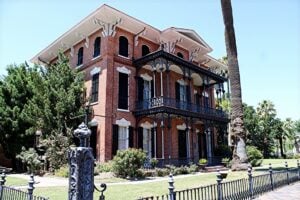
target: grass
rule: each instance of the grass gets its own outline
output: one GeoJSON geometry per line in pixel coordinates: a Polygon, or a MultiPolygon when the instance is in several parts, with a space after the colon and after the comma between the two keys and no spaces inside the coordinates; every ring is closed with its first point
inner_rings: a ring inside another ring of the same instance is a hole
{"type": "MultiPolygon", "coordinates": [[[[105,194],[106,199],[120,199],[124,200],[135,199],[142,196],[162,195],[168,193],[168,179],[156,181],[157,182],[140,182],[136,185],[134,181],[130,181],[123,179],[116,178],[104,179],[100,179],[96,177],[95,180],[97,188],[100,182],[110,183],[119,182],[125,182],[122,184],[109,185],[106,190],[104,194],[105,194]]],[[[198,187],[202,185],[206,185],[216,183],[216,173],[204,173],[200,174],[197,174],[193,176],[175,176],[175,190],[181,190],[189,188],[198,187]]],[[[67,199],[68,189],[67,187],[49,187],[47,188],[37,188],[34,190],[34,194],[39,196],[48,197],[52,200],[53,199],[67,199]]],[[[274,169],[279,169],[283,167],[285,160],[288,162],[289,167],[297,167],[297,159],[264,159],[262,167],[258,167],[254,168],[253,174],[256,175],[263,173],[265,173],[268,168],[268,164],[271,162],[274,169]]],[[[243,178],[247,178],[247,172],[245,171],[243,172],[229,172],[226,180],[231,180],[243,178]]],[[[94,195],[94,199],[99,199],[100,193],[95,190],[94,195]]]]}
{"type": "MultiPolygon", "coordinates": [[[[115,185],[109,185],[106,190],[104,194],[105,194],[106,199],[120,199],[121,196],[122,200],[136,199],[142,196],[160,195],[168,193],[168,179],[160,180],[160,181],[144,183],[135,184],[134,181],[129,181],[125,184],[115,185]]],[[[182,190],[188,188],[199,187],[200,185],[204,185],[216,183],[216,173],[203,173],[201,174],[197,174],[193,176],[180,176],[174,177],[175,181],[175,190],[182,190]]],[[[35,195],[50,197],[50,199],[67,199],[68,187],[50,187],[48,188],[36,188],[34,191],[35,195]]],[[[229,172],[226,180],[230,180],[242,178],[247,178],[247,172],[229,172]]],[[[94,198],[98,200],[100,193],[95,191],[94,194],[94,198]]],[[[99,184],[96,185],[99,186],[99,184]]]]}
{"type": "Polygon", "coordinates": [[[20,178],[8,176],[7,175],[5,185],[8,186],[23,186],[28,184],[28,180],[20,178]]]}

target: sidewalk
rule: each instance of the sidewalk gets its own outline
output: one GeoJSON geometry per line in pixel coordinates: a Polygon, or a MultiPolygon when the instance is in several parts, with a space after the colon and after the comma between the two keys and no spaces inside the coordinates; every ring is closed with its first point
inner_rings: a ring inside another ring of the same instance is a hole
{"type": "Polygon", "coordinates": [[[300,200],[300,182],[297,182],[297,183],[286,186],[283,187],[278,189],[271,192],[266,193],[259,197],[254,200],[300,200]]]}

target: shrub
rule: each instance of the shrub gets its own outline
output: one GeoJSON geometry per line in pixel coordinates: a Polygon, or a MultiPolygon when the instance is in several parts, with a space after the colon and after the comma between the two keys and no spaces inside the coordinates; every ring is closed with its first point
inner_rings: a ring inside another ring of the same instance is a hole
{"type": "Polygon", "coordinates": [[[97,163],[95,171],[97,171],[97,173],[110,172],[114,171],[113,170],[113,162],[111,161],[107,162],[101,163],[97,163]]]}
{"type": "Polygon", "coordinates": [[[113,158],[113,172],[114,172],[116,176],[124,178],[131,177],[129,178],[138,177],[138,174],[139,176],[138,169],[142,166],[146,159],[146,154],[140,149],[126,149],[128,150],[117,151],[117,155],[113,158]]]}
{"type": "Polygon", "coordinates": [[[65,177],[65,178],[69,176],[69,167],[66,165],[64,165],[59,168],[60,169],[55,170],[55,175],[61,177],[65,177]]]}
{"type": "Polygon", "coordinates": [[[36,173],[40,168],[42,164],[38,157],[39,157],[37,153],[34,148],[29,148],[27,151],[24,146],[23,148],[22,146],[22,152],[16,156],[16,158],[21,160],[22,162],[23,163],[27,165],[28,172],[31,173],[36,173]]]}
{"type": "Polygon", "coordinates": [[[232,157],[232,152],[231,148],[227,145],[222,144],[220,145],[216,148],[214,152],[215,154],[215,156],[230,157],[232,157]]]}
{"type": "Polygon", "coordinates": [[[150,161],[152,169],[153,168],[155,168],[157,166],[158,162],[158,160],[157,159],[153,159],[153,157],[150,161]]]}
{"type": "Polygon", "coordinates": [[[293,158],[296,159],[300,159],[300,154],[295,154],[293,158]]]}
{"type": "Polygon", "coordinates": [[[156,168],[156,172],[157,176],[161,177],[168,176],[170,174],[170,170],[167,168],[156,168]]]}
{"type": "Polygon", "coordinates": [[[263,158],[263,154],[256,148],[258,147],[252,146],[247,146],[246,149],[248,157],[248,159],[250,163],[253,167],[258,166],[260,166],[263,160],[262,160],[263,158]]]}
{"type": "Polygon", "coordinates": [[[188,169],[188,173],[194,173],[198,171],[198,166],[194,164],[191,164],[188,169]]]}

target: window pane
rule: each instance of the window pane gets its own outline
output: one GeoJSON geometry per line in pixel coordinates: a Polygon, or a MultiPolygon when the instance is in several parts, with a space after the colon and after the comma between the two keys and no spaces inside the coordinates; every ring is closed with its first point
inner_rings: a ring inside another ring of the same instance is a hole
{"type": "Polygon", "coordinates": [[[119,38],[119,55],[121,55],[127,57],[128,57],[128,41],[126,37],[122,36],[119,38]]]}
{"type": "Polygon", "coordinates": [[[98,73],[94,75],[93,74],[92,81],[92,85],[91,98],[91,102],[97,102],[98,100],[98,96],[99,80],[99,73],[98,73]]]}
{"type": "Polygon", "coordinates": [[[95,39],[94,46],[94,57],[96,57],[100,55],[101,43],[101,39],[102,38],[98,37],[95,39]]]}
{"type": "Polygon", "coordinates": [[[120,73],[119,74],[119,95],[118,104],[118,108],[123,109],[128,109],[128,74],[120,73]]]}

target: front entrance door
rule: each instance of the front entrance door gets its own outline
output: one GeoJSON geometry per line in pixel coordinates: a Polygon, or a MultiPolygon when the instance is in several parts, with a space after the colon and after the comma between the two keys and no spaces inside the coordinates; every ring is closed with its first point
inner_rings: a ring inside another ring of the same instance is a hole
{"type": "Polygon", "coordinates": [[[199,153],[199,158],[207,158],[207,149],[206,144],[207,144],[206,140],[206,136],[205,133],[199,133],[198,139],[199,153]]]}

